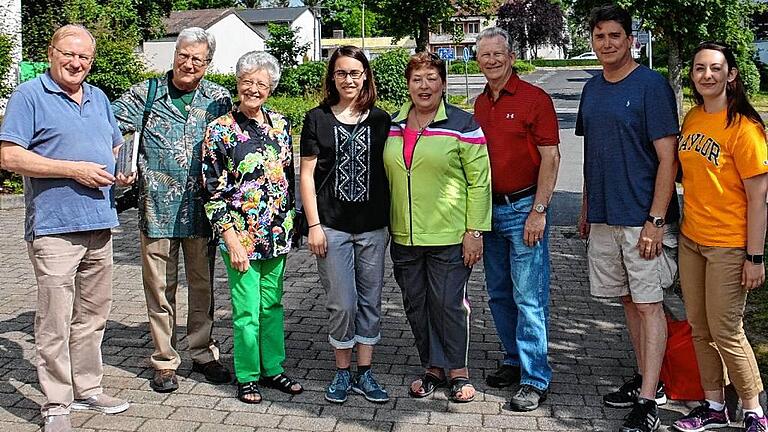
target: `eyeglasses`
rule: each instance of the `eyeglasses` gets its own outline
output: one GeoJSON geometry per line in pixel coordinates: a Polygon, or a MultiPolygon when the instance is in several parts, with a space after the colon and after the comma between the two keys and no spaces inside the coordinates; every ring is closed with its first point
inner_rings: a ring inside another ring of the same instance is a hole
{"type": "Polygon", "coordinates": [[[95,56],[90,56],[62,50],[52,45],[51,44],[51,48],[52,48],[60,53],[66,60],[71,61],[77,58],[82,62],[88,64],[92,62],[95,56]]]}
{"type": "Polygon", "coordinates": [[[176,55],[177,59],[183,64],[190,60],[191,60],[193,66],[198,68],[207,65],[210,61],[210,59],[202,59],[185,53],[181,53],[177,52],[176,55]]]}
{"type": "Polygon", "coordinates": [[[249,89],[255,86],[259,91],[266,91],[270,89],[270,85],[262,82],[249,80],[243,80],[238,83],[242,88],[249,89]]]}
{"type": "Polygon", "coordinates": [[[360,79],[364,75],[364,71],[357,70],[347,71],[341,70],[337,70],[333,72],[334,79],[342,81],[345,80],[347,76],[351,77],[354,80],[360,79]]]}

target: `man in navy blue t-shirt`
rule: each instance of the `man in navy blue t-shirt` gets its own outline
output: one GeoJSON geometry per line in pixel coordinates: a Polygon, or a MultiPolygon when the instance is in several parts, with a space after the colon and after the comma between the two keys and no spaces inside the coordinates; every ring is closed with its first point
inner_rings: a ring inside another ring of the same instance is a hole
{"type": "Polygon", "coordinates": [[[592,45],[603,67],[603,73],[590,79],[583,89],[575,133],[584,137],[584,195],[579,229],[582,237],[589,237],[588,254],[591,294],[598,297],[620,297],[624,307],[627,325],[637,360],[638,373],[617,391],[604,396],[604,404],[613,407],[633,407],[622,428],[622,432],[651,432],[659,427],[657,404],[666,403],[663,384],[659,382],[659,374],[666,343],[666,322],[662,306],[663,289],[671,285],[676,269],[674,256],[679,209],[675,195],[676,153],[676,136],[679,130],[675,97],[669,85],[661,75],[635,62],[631,55],[631,16],[625,11],[612,5],[593,9],[590,19],[592,45]]]}

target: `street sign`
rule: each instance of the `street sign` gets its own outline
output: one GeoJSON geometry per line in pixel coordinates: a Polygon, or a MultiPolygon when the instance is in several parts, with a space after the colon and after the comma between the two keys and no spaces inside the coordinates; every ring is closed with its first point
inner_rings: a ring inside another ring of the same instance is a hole
{"type": "Polygon", "coordinates": [[[438,56],[443,60],[454,60],[455,58],[455,52],[453,48],[451,47],[446,47],[442,48],[438,48],[437,51],[438,56]]]}
{"type": "Polygon", "coordinates": [[[636,41],[643,45],[647,44],[649,40],[649,35],[647,31],[646,31],[640,30],[642,31],[639,31],[636,37],[636,41]]]}
{"type": "Polygon", "coordinates": [[[470,52],[468,47],[464,47],[463,50],[463,59],[466,64],[470,59],[470,52]]]}

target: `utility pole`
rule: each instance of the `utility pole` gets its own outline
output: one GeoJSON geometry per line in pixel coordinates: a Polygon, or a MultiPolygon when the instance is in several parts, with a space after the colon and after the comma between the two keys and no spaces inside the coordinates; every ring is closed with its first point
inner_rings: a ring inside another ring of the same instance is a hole
{"type": "Polygon", "coordinates": [[[365,52],[365,0],[361,0],[362,6],[362,34],[361,32],[362,40],[361,48],[363,52],[364,54],[365,52]]]}

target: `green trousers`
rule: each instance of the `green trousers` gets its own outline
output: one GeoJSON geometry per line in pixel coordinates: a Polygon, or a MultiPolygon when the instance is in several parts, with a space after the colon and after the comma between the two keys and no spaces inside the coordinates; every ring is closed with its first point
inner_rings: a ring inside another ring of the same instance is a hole
{"type": "Polygon", "coordinates": [[[228,272],[228,281],[231,293],[234,346],[234,368],[238,382],[245,383],[258,380],[262,376],[276,376],[284,371],[282,364],[285,358],[284,329],[284,310],[282,302],[285,256],[264,260],[251,260],[249,269],[243,273],[233,268],[228,254],[222,251],[222,256],[228,272]]]}

